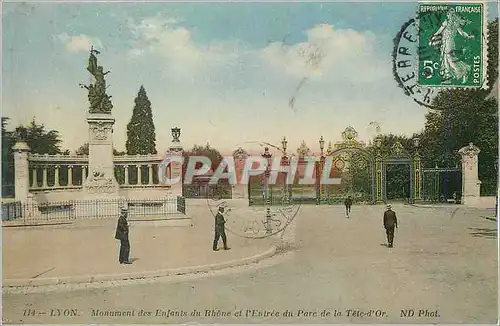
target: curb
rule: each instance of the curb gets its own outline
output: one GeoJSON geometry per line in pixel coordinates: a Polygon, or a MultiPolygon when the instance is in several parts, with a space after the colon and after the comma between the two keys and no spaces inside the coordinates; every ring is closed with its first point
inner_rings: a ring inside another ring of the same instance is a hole
{"type": "Polygon", "coordinates": [[[78,276],[54,277],[31,279],[3,279],[3,287],[23,287],[49,285],[69,284],[80,283],[90,283],[108,281],[114,281],[151,278],[201,273],[224,269],[258,262],[275,255],[277,250],[276,246],[273,247],[262,253],[249,257],[215,264],[196,266],[183,267],[179,268],[153,271],[148,271],[128,273],[87,276],[78,276]]]}

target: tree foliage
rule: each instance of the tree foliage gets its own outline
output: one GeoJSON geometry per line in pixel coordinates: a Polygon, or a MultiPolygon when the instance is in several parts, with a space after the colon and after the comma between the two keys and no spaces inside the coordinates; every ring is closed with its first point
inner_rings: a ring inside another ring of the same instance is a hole
{"type": "Polygon", "coordinates": [[[15,130],[13,134],[16,141],[24,140],[30,148],[31,153],[53,155],[62,153],[60,146],[61,141],[59,132],[55,130],[46,130],[45,124],[38,124],[34,118],[27,126],[19,125],[15,130]]]}
{"type": "Polygon", "coordinates": [[[127,133],[126,150],[128,155],[135,155],[139,154],[143,155],[148,154],[155,154],[157,153],[155,145],[155,129],[152,114],[151,103],[147,96],[145,88],[141,86],[136,98],[132,116],[130,121],[127,126],[127,133]]]}

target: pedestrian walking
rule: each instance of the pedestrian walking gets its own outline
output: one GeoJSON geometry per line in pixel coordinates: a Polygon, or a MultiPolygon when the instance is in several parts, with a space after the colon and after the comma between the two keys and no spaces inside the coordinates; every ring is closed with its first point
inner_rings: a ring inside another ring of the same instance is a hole
{"type": "Polygon", "coordinates": [[[225,225],[226,221],[224,217],[224,207],[220,206],[217,213],[215,217],[215,232],[213,244],[213,249],[214,251],[218,251],[218,242],[221,237],[223,242],[224,250],[228,250],[230,249],[227,245],[227,239],[225,231],[225,225]]]}
{"type": "Polygon", "coordinates": [[[129,225],[127,221],[128,210],[124,205],[120,209],[120,216],[118,220],[115,236],[115,239],[120,240],[120,245],[119,260],[120,264],[132,264],[129,260],[130,247],[129,238],[129,225]]]}
{"type": "Polygon", "coordinates": [[[349,218],[351,210],[352,202],[352,200],[351,196],[349,196],[345,199],[344,203],[346,211],[346,217],[349,218]]]}
{"type": "Polygon", "coordinates": [[[392,210],[392,206],[391,205],[387,205],[387,209],[384,213],[384,216],[383,221],[388,243],[388,247],[391,248],[393,247],[394,235],[395,228],[398,228],[397,221],[396,213],[392,210]]]}

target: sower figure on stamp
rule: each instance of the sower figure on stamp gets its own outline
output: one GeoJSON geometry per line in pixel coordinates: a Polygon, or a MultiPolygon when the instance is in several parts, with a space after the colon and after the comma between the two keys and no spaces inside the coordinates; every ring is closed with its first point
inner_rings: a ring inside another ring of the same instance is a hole
{"type": "Polygon", "coordinates": [[[129,225],[127,221],[127,213],[128,211],[126,207],[120,207],[120,216],[118,220],[115,236],[115,239],[120,240],[120,245],[119,260],[120,264],[132,264],[129,260],[130,245],[129,240],[129,225]]]}
{"type": "Polygon", "coordinates": [[[225,225],[226,221],[223,214],[224,212],[224,207],[220,206],[217,213],[215,217],[215,234],[213,244],[213,249],[214,251],[218,251],[218,247],[217,249],[219,238],[222,237],[223,244],[224,246],[224,250],[228,250],[230,249],[227,245],[227,239],[225,231],[225,225]]]}
{"type": "Polygon", "coordinates": [[[395,213],[392,209],[392,205],[387,205],[387,209],[384,213],[384,221],[383,221],[386,232],[388,243],[388,247],[391,248],[393,247],[394,233],[396,227],[397,229],[397,218],[395,213]]]}
{"type": "Polygon", "coordinates": [[[351,210],[352,203],[352,199],[351,196],[349,196],[345,199],[344,203],[346,210],[346,217],[349,218],[351,210]]]}

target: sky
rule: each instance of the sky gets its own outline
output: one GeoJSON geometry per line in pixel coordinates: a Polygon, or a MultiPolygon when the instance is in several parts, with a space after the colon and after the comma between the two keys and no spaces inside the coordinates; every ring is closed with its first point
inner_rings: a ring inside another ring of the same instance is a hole
{"type": "MultiPolygon", "coordinates": [[[[417,4],[413,2],[319,3],[247,3],[243,2],[223,3],[82,3],[27,2],[21,3],[3,3],[2,76],[2,115],[10,118],[10,127],[28,123],[35,117],[36,121],[61,132],[62,148],[73,150],[88,141],[87,115],[89,106],[86,90],[80,88],[79,83],[89,84],[91,78],[86,70],[90,44],[100,51],[99,64],[111,72],[107,77],[108,91],[114,106],[112,113],[116,120],[114,134],[115,148],[125,150],[126,126],[130,119],[138,90],[143,84],[151,102],[156,133],[157,151],[165,152],[172,139],[171,128],[181,127],[181,142],[186,149],[207,143],[224,152],[233,150],[240,146],[251,151],[259,140],[279,145],[285,135],[290,150],[295,151],[303,141],[315,152],[319,151],[318,139],[323,136],[327,144],[341,140],[341,133],[348,126],[355,128],[361,140],[368,142],[375,134],[375,127],[379,126],[381,132],[408,135],[423,129],[428,110],[407,97],[397,85],[392,74],[391,56],[394,38],[404,23],[415,16],[417,4]],[[322,59],[315,65],[306,59],[320,46],[322,59]],[[289,101],[293,97],[295,101],[292,108],[289,101]]],[[[489,19],[493,19],[497,12],[490,3],[489,19]]]]}

